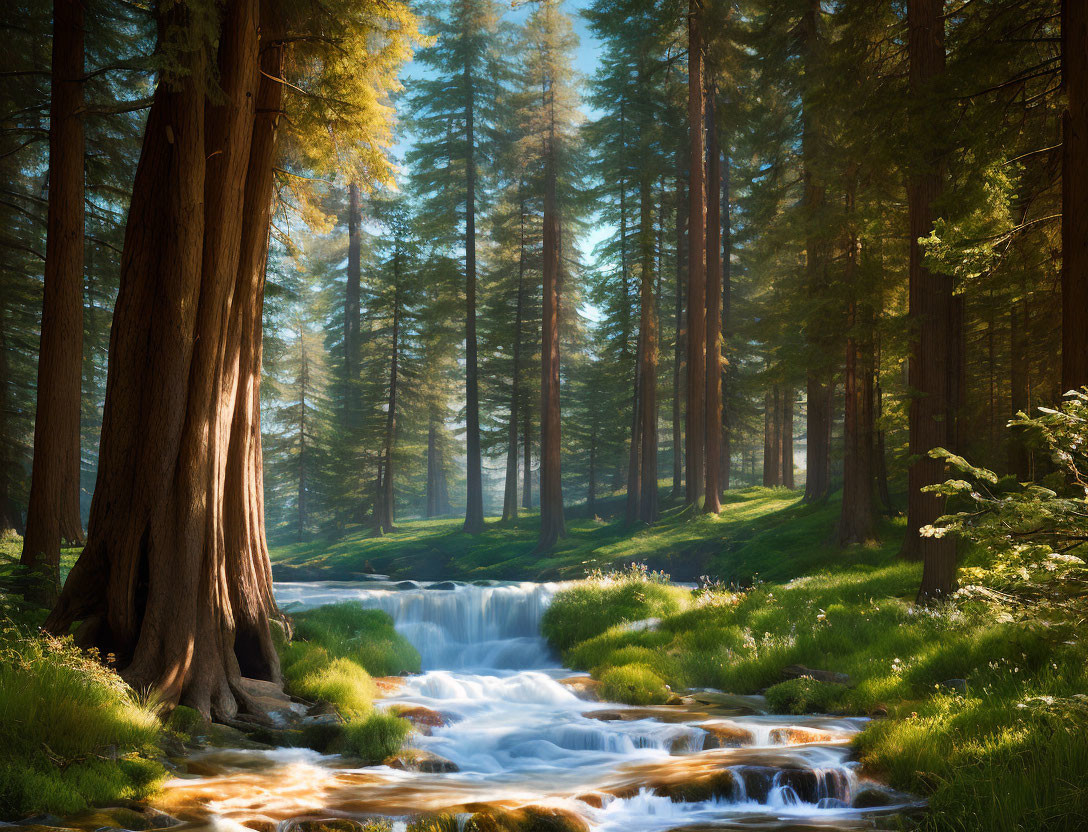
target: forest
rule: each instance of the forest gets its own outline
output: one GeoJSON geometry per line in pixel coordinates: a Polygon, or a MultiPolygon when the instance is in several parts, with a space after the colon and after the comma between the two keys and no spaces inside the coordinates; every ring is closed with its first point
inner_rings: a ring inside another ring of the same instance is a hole
{"type": "Polygon", "coordinates": [[[1088,2],[1058,0],[6,0],[0,21],[0,449],[0,819],[55,829],[242,828],[266,832],[534,832],[664,832],[687,828],[1006,830],[1088,830],[1088,181],[1088,2]]]}

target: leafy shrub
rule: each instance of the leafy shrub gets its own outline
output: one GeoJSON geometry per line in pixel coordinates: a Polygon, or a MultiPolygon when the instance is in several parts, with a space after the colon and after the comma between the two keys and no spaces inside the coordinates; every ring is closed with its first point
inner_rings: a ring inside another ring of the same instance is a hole
{"type": "Polygon", "coordinates": [[[296,639],[321,646],[333,656],[349,658],[359,664],[370,674],[376,676],[398,675],[403,672],[420,672],[420,656],[411,643],[395,630],[392,618],[383,611],[364,608],[361,604],[349,601],[320,607],[293,615],[296,639]]]}
{"type": "Polygon", "coordinates": [[[846,688],[840,684],[822,682],[806,677],[802,677],[775,684],[765,691],[768,706],[772,712],[798,715],[813,713],[827,713],[836,710],[841,705],[846,688]]]}
{"type": "Polygon", "coordinates": [[[557,593],[543,618],[541,631],[554,647],[563,650],[602,633],[616,625],[674,614],[680,611],[690,598],[689,591],[669,585],[668,576],[646,570],[638,565],[621,572],[595,574],[557,593]]]}
{"type": "Polygon", "coordinates": [[[342,736],[335,747],[339,752],[374,763],[380,762],[400,750],[411,730],[411,724],[406,720],[383,711],[373,711],[367,716],[350,720],[344,727],[342,736]]]}
{"type": "Polygon", "coordinates": [[[141,755],[156,754],[161,727],[153,709],[137,700],[132,690],[112,671],[63,640],[29,634],[8,624],[0,633],[0,815],[17,815],[40,811],[67,813],[79,811],[92,805],[140,798],[153,791],[166,775],[161,765],[141,755]]]}
{"type": "Polygon", "coordinates": [[[642,706],[657,704],[662,704],[668,700],[670,693],[662,679],[648,665],[637,663],[612,667],[602,673],[600,677],[601,684],[600,691],[603,698],[608,700],[642,706]]]}

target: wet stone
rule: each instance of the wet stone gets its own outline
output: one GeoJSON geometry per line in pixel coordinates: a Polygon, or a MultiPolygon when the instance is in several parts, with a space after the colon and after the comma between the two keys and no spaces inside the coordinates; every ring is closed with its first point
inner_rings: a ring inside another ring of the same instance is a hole
{"type": "Polygon", "coordinates": [[[434,753],[418,749],[407,749],[385,760],[384,764],[392,768],[425,773],[453,773],[459,770],[458,766],[453,762],[434,753]]]}

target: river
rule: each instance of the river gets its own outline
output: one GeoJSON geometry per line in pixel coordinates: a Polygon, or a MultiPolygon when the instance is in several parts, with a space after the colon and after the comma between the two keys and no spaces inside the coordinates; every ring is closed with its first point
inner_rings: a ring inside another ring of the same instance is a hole
{"type": "Polygon", "coordinates": [[[898,812],[917,806],[909,799],[859,777],[848,743],[864,725],[864,719],[763,715],[761,697],[731,698],[705,692],[681,705],[639,708],[578,698],[576,683],[539,634],[541,618],[558,586],[553,584],[438,585],[351,582],[277,583],[276,600],[289,611],[349,600],[390,613],[398,629],[420,650],[423,668],[379,702],[379,707],[416,706],[442,713],[446,724],[412,736],[411,745],[453,762],[457,772],[425,773],[375,766],[354,769],[342,758],[297,748],[270,751],[214,750],[196,756],[190,774],[167,783],[167,806],[199,806],[215,829],[283,829],[299,818],[395,818],[395,829],[423,812],[468,812],[478,804],[552,807],[576,814],[595,832],[659,832],[684,827],[773,830],[885,828],[898,812]]]}

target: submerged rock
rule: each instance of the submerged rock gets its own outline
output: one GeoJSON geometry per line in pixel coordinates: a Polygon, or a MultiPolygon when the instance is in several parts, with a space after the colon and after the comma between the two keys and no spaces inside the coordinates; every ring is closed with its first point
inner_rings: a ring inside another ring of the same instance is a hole
{"type": "Polygon", "coordinates": [[[459,771],[459,767],[451,761],[431,752],[419,749],[406,749],[385,760],[384,764],[392,768],[396,769],[426,773],[451,773],[459,771]]]}
{"type": "Polygon", "coordinates": [[[588,701],[600,701],[599,693],[600,681],[587,676],[575,676],[558,680],[559,684],[563,685],[573,692],[578,698],[588,701]]]}
{"type": "Polygon", "coordinates": [[[405,580],[399,582],[394,585],[396,589],[403,590],[410,590],[421,589],[422,585],[415,581],[409,580],[405,580]]]}
{"type": "Polygon", "coordinates": [[[458,584],[452,581],[441,581],[439,582],[433,583],[426,586],[426,589],[431,590],[444,590],[442,591],[454,590],[457,588],[458,584]]]}
{"type": "Polygon", "coordinates": [[[831,732],[795,726],[786,726],[772,729],[769,734],[772,742],[779,745],[794,745],[835,741],[837,737],[831,732]]]}
{"type": "Polygon", "coordinates": [[[489,808],[473,813],[459,828],[466,832],[589,832],[588,824],[582,818],[570,811],[552,807],[529,806],[514,810],[507,810],[496,808],[489,808]]]}
{"type": "Polygon", "coordinates": [[[754,744],[754,736],[750,731],[732,723],[709,723],[698,726],[706,732],[703,744],[703,750],[746,747],[754,744]]]}
{"type": "Polygon", "coordinates": [[[397,705],[389,709],[392,713],[410,722],[416,730],[425,735],[430,735],[434,727],[442,727],[448,724],[447,718],[437,711],[421,706],[411,706],[397,705]]]}

